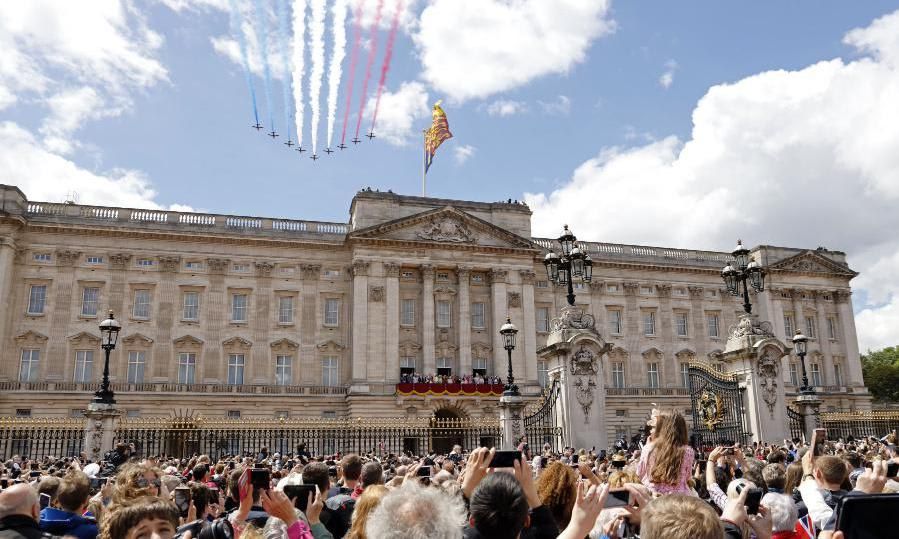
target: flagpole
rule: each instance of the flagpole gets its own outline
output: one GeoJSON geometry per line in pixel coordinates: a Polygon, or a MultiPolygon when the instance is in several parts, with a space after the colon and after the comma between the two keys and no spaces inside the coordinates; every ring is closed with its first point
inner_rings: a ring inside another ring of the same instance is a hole
{"type": "Polygon", "coordinates": [[[426,136],[427,130],[423,130],[423,143],[422,150],[423,148],[422,161],[422,197],[426,197],[426,167],[425,169],[426,161],[426,150],[427,152],[426,143],[426,136]]]}

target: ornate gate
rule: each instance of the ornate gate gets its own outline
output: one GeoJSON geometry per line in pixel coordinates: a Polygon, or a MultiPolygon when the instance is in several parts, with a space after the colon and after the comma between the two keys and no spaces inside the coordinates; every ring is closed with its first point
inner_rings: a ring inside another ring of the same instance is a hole
{"type": "Polygon", "coordinates": [[[747,432],[745,425],[743,390],[739,386],[735,376],[720,373],[703,364],[690,363],[688,370],[690,395],[693,419],[692,446],[704,449],[717,444],[730,445],[737,443],[745,444],[749,442],[751,433],[747,432]]]}
{"type": "Polygon", "coordinates": [[[542,451],[543,444],[549,443],[554,451],[561,451],[563,429],[556,415],[556,403],[561,391],[561,382],[556,378],[544,392],[543,397],[535,404],[535,408],[525,410],[533,412],[524,417],[525,436],[532,452],[537,453],[542,451]]]}
{"type": "Polygon", "coordinates": [[[789,406],[787,408],[787,415],[789,423],[791,438],[796,439],[804,439],[804,426],[802,414],[798,411],[789,406]]]}

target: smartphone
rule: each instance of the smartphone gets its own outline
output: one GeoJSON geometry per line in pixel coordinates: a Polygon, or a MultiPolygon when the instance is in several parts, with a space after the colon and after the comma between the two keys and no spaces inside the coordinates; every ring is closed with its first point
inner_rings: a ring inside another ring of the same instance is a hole
{"type": "Polygon", "coordinates": [[[886,474],[887,478],[895,478],[899,472],[899,463],[891,461],[887,465],[887,470],[886,474]]]}
{"type": "Polygon", "coordinates": [[[255,490],[267,490],[271,488],[271,481],[270,470],[265,468],[254,468],[250,470],[250,481],[255,490]]]}
{"type": "Polygon", "coordinates": [[[0,488],[4,489],[8,488],[9,484],[9,482],[7,478],[2,478],[4,479],[0,479],[0,488]]]}
{"type": "MultiPolygon", "coordinates": [[[[751,487],[747,495],[746,502],[746,508],[747,514],[754,515],[758,513],[759,506],[764,493],[763,489],[756,487],[751,487]]],[[[738,494],[742,493],[743,485],[737,485],[736,490],[738,494]]]]}
{"type": "Polygon", "coordinates": [[[823,455],[824,451],[824,444],[826,440],[826,429],[820,428],[816,428],[813,432],[811,444],[812,456],[817,457],[823,455]]]}
{"type": "Polygon", "coordinates": [[[107,477],[103,477],[98,479],[98,486],[101,488],[107,484],[109,480],[109,478],[107,477]]]}
{"type": "Polygon", "coordinates": [[[629,505],[630,497],[630,493],[625,489],[610,489],[603,508],[608,508],[623,507],[629,505]]]}
{"type": "Polygon", "coordinates": [[[418,468],[416,475],[419,477],[430,477],[431,475],[432,467],[429,465],[423,465],[418,468]]]}
{"type": "Polygon", "coordinates": [[[40,496],[40,505],[41,509],[45,509],[46,508],[50,505],[51,497],[50,495],[45,493],[41,493],[40,496]]]}
{"type": "Polygon", "coordinates": [[[37,470],[38,471],[35,471],[34,470],[29,473],[30,477],[33,478],[40,477],[41,475],[41,471],[37,470]]]}
{"type": "Polygon", "coordinates": [[[522,451],[511,450],[509,451],[496,451],[490,465],[491,468],[513,468],[513,461],[522,461],[522,451]]]}
{"type": "Polygon", "coordinates": [[[883,516],[899,512],[899,497],[894,494],[872,494],[863,496],[844,496],[838,504],[836,529],[843,532],[845,539],[862,539],[888,537],[895,536],[895,523],[891,520],[883,516]]]}
{"type": "Polygon", "coordinates": [[[307,507],[310,492],[315,497],[315,485],[304,485],[285,485],[283,490],[285,495],[294,501],[294,507],[304,512],[305,514],[307,507]]]}
{"type": "Polygon", "coordinates": [[[188,514],[191,498],[191,492],[189,487],[178,487],[174,489],[174,502],[182,518],[186,518],[188,514]]]}

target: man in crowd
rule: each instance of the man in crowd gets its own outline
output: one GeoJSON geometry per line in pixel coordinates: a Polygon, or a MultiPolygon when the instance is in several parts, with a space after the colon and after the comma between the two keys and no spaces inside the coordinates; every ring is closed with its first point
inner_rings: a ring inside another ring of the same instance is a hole
{"type": "Polygon", "coordinates": [[[40,516],[40,526],[43,531],[56,535],[66,535],[76,537],[80,539],[95,539],[98,534],[98,524],[93,518],[83,516],[90,498],[90,482],[87,476],[82,471],[72,470],[60,481],[56,496],[56,503],[58,508],[48,507],[42,510],[40,516]]]}
{"type": "Polygon", "coordinates": [[[40,513],[38,497],[36,491],[27,484],[16,484],[0,492],[0,539],[36,539],[47,536],[41,532],[38,522],[40,513]]]}

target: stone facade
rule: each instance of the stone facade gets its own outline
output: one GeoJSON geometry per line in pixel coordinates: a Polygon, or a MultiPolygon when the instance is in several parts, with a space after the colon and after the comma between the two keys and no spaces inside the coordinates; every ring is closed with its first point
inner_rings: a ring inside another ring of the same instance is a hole
{"type": "MultiPolygon", "coordinates": [[[[118,402],[131,415],[165,415],[176,409],[216,416],[238,411],[244,416],[429,416],[443,407],[463,416],[496,416],[497,399],[459,396],[401,397],[395,391],[402,362],[425,374],[447,367],[454,373],[469,373],[476,367],[504,377],[506,356],[498,330],[508,315],[522,330],[512,359],[516,378],[526,398],[538,396],[548,368],[536,358],[564,301],[564,294],[548,285],[541,259],[552,240],[531,237],[529,209],[524,204],[457,201],[361,191],[352,200],[349,224],[31,202],[16,187],[0,186],[0,293],[5,305],[0,323],[0,415],[68,415],[84,408],[103,368],[97,325],[111,308],[124,326],[110,367],[118,402]]],[[[602,359],[606,391],[606,417],[610,436],[635,430],[653,402],[682,409],[690,408],[680,369],[690,361],[718,362],[731,326],[741,312],[741,301],[725,293],[719,272],[731,256],[725,253],[585,242],[594,262],[594,282],[576,288],[578,306],[595,317],[597,329],[611,349],[602,359]]],[[[810,336],[808,363],[828,409],[868,409],[870,399],[863,384],[850,297],[853,276],[842,252],[759,246],[752,255],[769,269],[766,291],[753,297],[756,311],[783,341],[797,324],[810,336]]],[[[786,356],[781,369],[788,398],[797,391],[790,366],[797,358],[786,356]]]]}

